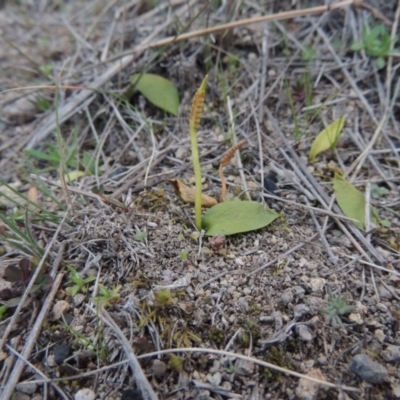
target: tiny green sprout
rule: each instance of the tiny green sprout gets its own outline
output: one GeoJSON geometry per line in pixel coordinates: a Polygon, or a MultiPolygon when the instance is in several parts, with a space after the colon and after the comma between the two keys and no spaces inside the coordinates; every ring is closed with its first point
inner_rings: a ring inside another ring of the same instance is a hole
{"type": "Polygon", "coordinates": [[[134,239],[137,241],[144,242],[147,237],[147,232],[145,231],[141,232],[143,231],[139,231],[134,235],[134,239]]]}
{"type": "Polygon", "coordinates": [[[230,361],[228,361],[228,366],[226,367],[226,371],[228,374],[235,375],[237,371],[236,372],[236,368],[235,364],[230,361]]]}
{"type": "Polygon", "coordinates": [[[84,279],[83,279],[73,267],[69,266],[67,266],[67,267],[70,272],[69,278],[74,284],[75,285],[68,289],[68,294],[72,297],[74,297],[80,290],[82,293],[86,293],[87,288],[86,287],[88,284],[96,280],[96,276],[90,276],[84,279]]]}
{"type": "Polygon", "coordinates": [[[184,250],[180,252],[179,255],[180,259],[183,261],[187,261],[188,259],[188,255],[189,251],[188,250],[184,250]]]}
{"type": "Polygon", "coordinates": [[[342,324],[341,316],[349,313],[355,308],[352,306],[347,304],[347,299],[344,297],[336,297],[328,287],[328,299],[327,306],[321,310],[326,316],[327,321],[332,323],[333,326],[339,326],[343,327],[343,322],[342,324]]]}
{"type": "Polygon", "coordinates": [[[396,43],[398,39],[397,35],[392,39],[390,34],[384,24],[380,24],[375,26],[371,29],[364,27],[362,33],[362,41],[353,43],[351,47],[352,51],[359,51],[364,50],[368,56],[376,59],[376,64],[378,69],[384,68],[386,64],[385,58],[389,56],[399,56],[400,52],[397,50],[391,50],[391,45],[396,43]]]}
{"type": "Polygon", "coordinates": [[[173,369],[179,373],[181,372],[183,368],[183,364],[184,360],[183,357],[177,356],[173,354],[172,353],[169,357],[169,366],[173,369]]]}
{"type": "Polygon", "coordinates": [[[302,59],[307,62],[312,62],[310,61],[314,60],[316,53],[316,49],[314,48],[310,45],[305,45],[302,52],[302,59]]]}
{"type": "Polygon", "coordinates": [[[110,290],[103,285],[99,283],[99,292],[100,292],[99,296],[93,297],[93,301],[97,303],[100,306],[104,307],[112,305],[118,302],[120,298],[119,291],[119,287],[115,286],[110,290]]]}
{"type": "Polygon", "coordinates": [[[171,290],[167,289],[163,289],[163,290],[154,291],[155,301],[156,306],[164,308],[173,306],[175,303],[171,290]]]}
{"type": "Polygon", "coordinates": [[[3,305],[1,306],[0,307],[0,321],[2,321],[5,314],[8,308],[7,305],[3,305]]]}

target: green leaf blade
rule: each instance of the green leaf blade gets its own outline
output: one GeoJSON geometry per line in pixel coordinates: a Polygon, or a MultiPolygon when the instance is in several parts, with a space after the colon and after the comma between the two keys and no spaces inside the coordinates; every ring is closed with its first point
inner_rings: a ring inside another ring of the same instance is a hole
{"type": "Polygon", "coordinates": [[[343,129],[345,121],[345,117],[341,117],[332,123],[319,133],[315,139],[310,150],[309,157],[309,161],[313,162],[318,154],[329,149],[336,145],[338,139],[343,129]]]}
{"type": "Polygon", "coordinates": [[[228,201],[216,205],[209,209],[202,219],[202,226],[206,231],[206,236],[227,235],[231,235],[260,229],[272,223],[272,222],[281,215],[274,211],[264,207],[261,203],[249,201],[228,201]]]}
{"type": "Polygon", "coordinates": [[[178,116],[180,102],[177,88],[173,84],[172,82],[160,76],[153,74],[143,73],[145,74],[135,74],[130,77],[131,83],[135,85],[136,89],[150,102],[157,107],[175,116],[178,116]]]}
{"type": "MultiPolygon", "coordinates": [[[[363,194],[352,185],[339,175],[335,174],[333,187],[335,192],[337,203],[346,216],[355,220],[355,225],[359,228],[365,230],[365,198],[363,194]]],[[[372,206],[370,220],[379,225],[379,217],[376,209],[372,206]]]]}

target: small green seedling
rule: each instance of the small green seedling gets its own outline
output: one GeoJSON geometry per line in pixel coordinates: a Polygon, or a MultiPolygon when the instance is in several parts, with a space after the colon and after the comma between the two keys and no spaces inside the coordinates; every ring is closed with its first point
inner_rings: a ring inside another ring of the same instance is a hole
{"type": "Polygon", "coordinates": [[[68,289],[68,294],[72,297],[73,297],[79,292],[86,293],[87,289],[87,285],[96,280],[96,276],[90,276],[86,278],[82,278],[74,268],[70,266],[66,266],[70,272],[69,278],[74,284],[75,285],[68,289]]]}
{"type": "Polygon", "coordinates": [[[99,285],[99,289],[100,295],[93,298],[93,301],[97,303],[99,306],[106,307],[112,305],[116,303],[120,300],[119,289],[119,288],[114,286],[114,288],[110,290],[105,287],[104,285],[100,284],[99,285]]]}
{"type": "MultiPolygon", "coordinates": [[[[204,196],[202,193],[202,181],[197,138],[197,133],[202,113],[208,76],[206,76],[196,93],[193,100],[189,124],[190,124],[191,151],[195,177],[195,192],[194,196],[195,212],[195,223],[198,230],[206,229],[206,235],[212,236],[221,235],[230,235],[259,229],[268,225],[280,215],[275,212],[265,207],[261,203],[250,201],[225,201],[226,189],[226,184],[222,170],[229,162],[237,150],[244,146],[246,142],[242,141],[233,146],[221,160],[219,171],[222,187],[219,205],[214,203],[218,202],[213,198],[213,204],[202,220],[202,205],[204,202],[204,196]]],[[[188,201],[192,200],[191,192],[189,190],[190,196],[187,196],[188,201]]],[[[180,192],[182,195],[187,188],[181,188],[180,192]]],[[[179,181],[173,181],[174,186],[180,183],[179,181]]]]}
{"type": "Polygon", "coordinates": [[[347,304],[347,301],[345,297],[336,297],[332,292],[330,288],[328,288],[328,299],[327,306],[321,310],[326,316],[327,321],[332,323],[333,326],[339,326],[344,327],[341,317],[342,316],[351,312],[355,308],[352,306],[347,304]]]}
{"type": "Polygon", "coordinates": [[[364,26],[362,33],[362,41],[354,43],[350,48],[354,51],[359,51],[364,50],[368,56],[376,59],[377,68],[380,69],[384,68],[386,65],[386,58],[390,56],[400,56],[400,52],[397,50],[391,50],[391,45],[396,43],[398,39],[397,34],[392,40],[389,32],[384,24],[380,24],[370,29],[364,26]]]}
{"type": "Polygon", "coordinates": [[[184,250],[180,252],[179,255],[179,256],[182,261],[186,261],[188,260],[188,256],[189,252],[188,250],[184,250]]]}
{"type": "Polygon", "coordinates": [[[157,307],[166,308],[173,306],[175,303],[175,301],[172,293],[171,290],[167,289],[163,289],[163,290],[154,291],[155,303],[157,307]]]}
{"type": "Polygon", "coordinates": [[[0,306],[0,322],[3,321],[4,316],[8,308],[8,306],[7,305],[4,305],[0,306]]]}
{"type": "Polygon", "coordinates": [[[169,354],[169,363],[168,363],[171,368],[172,369],[179,373],[182,371],[183,367],[184,358],[182,357],[171,354],[170,356],[169,354]]]}
{"type": "Polygon", "coordinates": [[[137,242],[138,241],[142,242],[146,240],[147,236],[147,232],[145,231],[139,231],[135,233],[134,238],[137,242]]]}

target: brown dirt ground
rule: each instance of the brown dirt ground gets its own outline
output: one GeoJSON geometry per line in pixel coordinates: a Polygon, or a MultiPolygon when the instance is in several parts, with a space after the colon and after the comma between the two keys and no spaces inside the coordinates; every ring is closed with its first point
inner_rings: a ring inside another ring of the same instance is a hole
{"type": "Polygon", "coordinates": [[[53,277],[49,284],[8,308],[0,321],[0,397],[20,399],[146,399],[140,388],[150,385],[158,399],[400,399],[399,363],[400,275],[399,264],[400,186],[398,74],[399,58],[395,56],[382,71],[367,53],[351,51],[351,44],[360,39],[363,26],[382,23],[381,15],[398,25],[397,0],[371,2],[377,12],[349,7],[311,16],[305,15],[286,21],[253,24],[152,49],[142,46],[180,33],[261,15],[322,5],[317,1],[266,1],[199,2],[105,1],[44,1],[0,2],[0,217],[0,283],[2,304],[23,294],[29,280],[11,283],[7,271],[27,258],[36,266],[42,257],[44,274],[53,277]],[[210,75],[199,139],[205,192],[219,196],[218,164],[234,140],[247,140],[247,145],[225,170],[231,196],[248,195],[281,213],[281,217],[262,230],[220,238],[200,237],[195,227],[193,206],[182,203],[166,180],[179,178],[193,184],[188,121],[191,99],[205,74],[210,75]],[[359,189],[371,193],[370,200],[390,226],[359,230],[333,206],[332,178],[336,172],[348,174],[359,189]],[[135,93],[128,103],[122,100],[131,74],[146,71],[169,78],[179,90],[181,104],[179,117],[170,117],[135,93]],[[26,153],[27,148],[48,153],[50,144],[57,148],[56,104],[61,137],[82,156],[85,151],[97,160],[97,170],[66,186],[56,165],[26,153]],[[313,139],[325,126],[345,114],[347,123],[335,150],[325,152],[311,165],[307,159],[313,139]],[[370,379],[354,373],[354,357],[362,353],[374,361],[370,379]],[[273,170],[278,178],[276,197],[265,195],[259,182],[273,170]],[[69,266],[89,281],[74,297],[69,293],[73,286],[69,266]],[[290,371],[332,383],[335,387],[327,387],[293,375],[290,371]],[[203,352],[184,351],[167,354],[160,350],[199,347],[203,352]],[[260,360],[285,369],[286,374],[260,364],[260,360]],[[32,207],[18,193],[23,194],[42,208],[32,207]],[[104,287],[116,293],[105,302],[104,287]],[[80,98],[86,87],[97,89],[80,98]],[[32,236],[15,236],[18,230],[32,236]]]}

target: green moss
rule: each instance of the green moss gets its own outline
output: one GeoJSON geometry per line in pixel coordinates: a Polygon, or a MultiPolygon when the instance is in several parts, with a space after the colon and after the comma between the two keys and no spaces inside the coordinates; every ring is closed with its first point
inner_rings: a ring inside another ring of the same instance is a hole
{"type": "Polygon", "coordinates": [[[210,340],[217,344],[220,344],[224,342],[225,336],[224,331],[214,326],[211,326],[208,337],[209,339],[210,340]]]}

